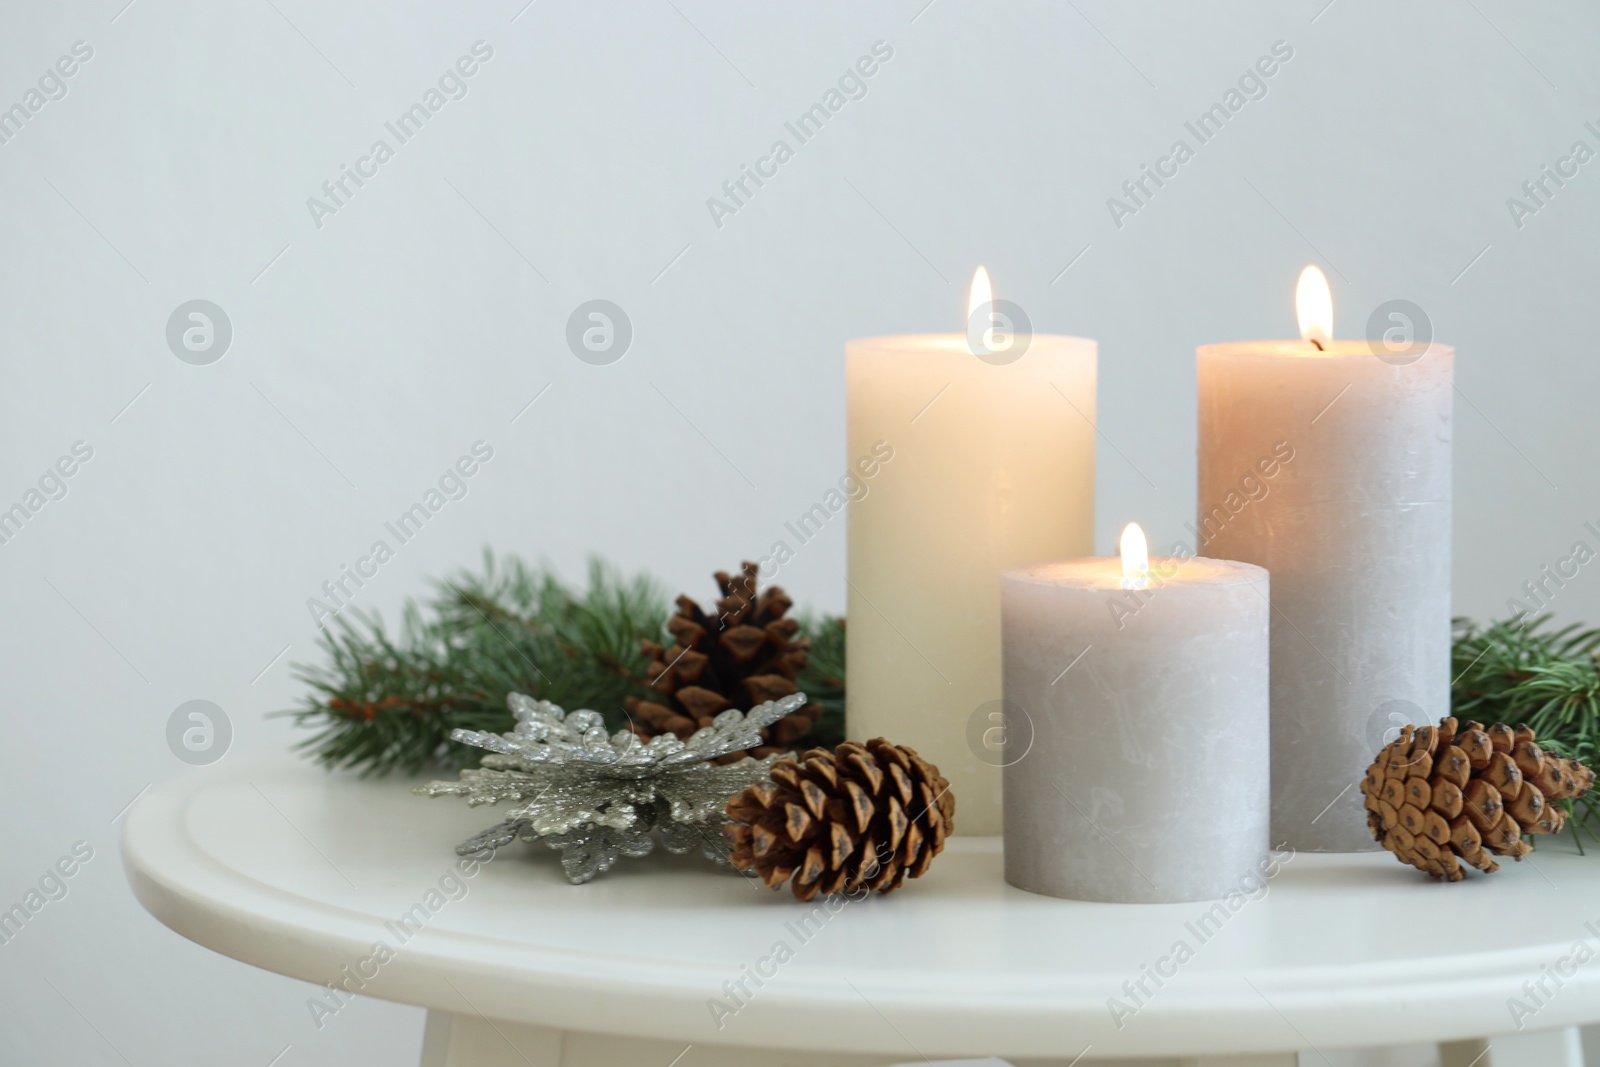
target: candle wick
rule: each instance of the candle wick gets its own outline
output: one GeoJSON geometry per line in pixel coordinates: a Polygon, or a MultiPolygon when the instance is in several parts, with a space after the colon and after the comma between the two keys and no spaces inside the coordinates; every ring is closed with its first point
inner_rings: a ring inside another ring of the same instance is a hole
{"type": "Polygon", "coordinates": [[[1321,341],[1314,337],[1313,337],[1308,340],[1320,351],[1325,351],[1325,347],[1321,341]]]}

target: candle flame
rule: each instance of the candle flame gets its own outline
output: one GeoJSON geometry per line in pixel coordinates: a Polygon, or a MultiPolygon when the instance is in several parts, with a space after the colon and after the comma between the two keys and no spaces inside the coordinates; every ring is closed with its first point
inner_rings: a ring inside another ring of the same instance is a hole
{"type": "Polygon", "coordinates": [[[975,271],[969,293],[966,327],[966,340],[968,349],[971,353],[987,360],[993,359],[998,354],[1011,350],[1013,341],[1008,320],[998,315],[988,271],[981,264],[975,271]]]}
{"type": "Polygon", "coordinates": [[[969,291],[969,298],[967,308],[967,321],[970,323],[973,316],[980,308],[992,303],[993,299],[992,287],[989,276],[984,266],[980,265],[976,269],[969,291]]]}
{"type": "Polygon", "coordinates": [[[1125,527],[1121,535],[1119,547],[1123,572],[1122,587],[1129,589],[1144,589],[1147,585],[1149,568],[1147,539],[1141,527],[1135,522],[1130,522],[1125,527]]]}
{"type": "Polygon", "coordinates": [[[1320,349],[1326,348],[1332,337],[1333,319],[1330,290],[1326,277],[1315,265],[1304,268],[1299,277],[1296,290],[1296,308],[1299,327],[1302,339],[1313,343],[1320,349]]]}

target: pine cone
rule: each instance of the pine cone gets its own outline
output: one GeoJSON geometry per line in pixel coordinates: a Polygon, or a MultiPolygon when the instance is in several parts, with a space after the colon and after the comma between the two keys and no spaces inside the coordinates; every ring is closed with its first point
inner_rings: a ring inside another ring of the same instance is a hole
{"type": "Polygon", "coordinates": [[[1361,784],[1370,827],[1376,839],[1400,859],[1438,878],[1456,881],[1466,877],[1459,859],[1488,874],[1499,868],[1488,852],[1519,860],[1531,850],[1522,835],[1560,831],[1568,813],[1554,801],[1580,796],[1594,784],[1595,772],[1579,762],[1547,753],[1535,743],[1533,731],[1525,725],[1459,723],[1449,716],[1437,726],[1404,726],[1398,739],[1380,751],[1361,784]]]}
{"type": "MultiPolygon", "coordinates": [[[[666,625],[675,642],[668,648],[646,640],[640,644],[649,661],[644,681],[663,696],[659,701],[630,696],[625,702],[633,732],[646,739],[668,732],[684,740],[711,722],[717,714],[732,707],[741,710],[797,692],[795,679],[808,662],[809,638],[795,639],[800,624],[784,616],[793,603],[778,585],[757,593],[758,564],[745,561],[738,576],[718,571],[715,576],[722,593],[712,616],[686,595],[677,598],[677,611],[666,625]]],[[[762,731],[771,744],[753,749],[750,754],[757,758],[786,750],[811,729],[823,709],[809,704],[762,731]]]]}
{"type": "Polygon", "coordinates": [[[893,891],[908,877],[919,877],[941,850],[953,827],[955,800],[944,777],[913,750],[878,738],[865,743],[845,742],[832,751],[814,747],[799,758],[780,759],[770,770],[770,781],[752,784],[728,802],[725,833],[732,846],[731,863],[742,870],[755,870],[769,887],[776,888],[792,878],[791,891],[798,900],[865,887],[880,892],[893,891]]]}

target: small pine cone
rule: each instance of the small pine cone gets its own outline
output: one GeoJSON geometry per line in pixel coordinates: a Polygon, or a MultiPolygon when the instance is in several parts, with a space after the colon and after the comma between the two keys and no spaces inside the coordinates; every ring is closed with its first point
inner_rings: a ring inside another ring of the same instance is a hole
{"type": "MultiPolygon", "coordinates": [[[[737,576],[718,571],[715,576],[721,593],[712,615],[686,594],[677,599],[677,611],[665,625],[674,642],[669,648],[647,640],[640,645],[649,662],[642,683],[660,696],[656,698],[627,697],[625,704],[633,732],[646,739],[668,732],[685,740],[730,707],[747,712],[753,706],[797,692],[795,680],[808,663],[809,638],[796,638],[800,624],[784,616],[793,603],[778,585],[758,592],[759,563],[745,562],[737,576]]],[[[806,705],[763,730],[767,745],[752,752],[758,759],[771,752],[788,750],[813,727],[822,711],[821,705],[806,705]]]]}
{"type": "Polygon", "coordinates": [[[1568,814],[1554,802],[1583,795],[1594,783],[1596,773],[1579,762],[1545,752],[1535,742],[1533,731],[1525,725],[1462,723],[1449,716],[1435,726],[1403,727],[1398,739],[1380,751],[1361,784],[1370,827],[1376,839],[1400,859],[1437,878],[1456,881],[1466,877],[1460,860],[1488,874],[1499,869],[1489,852],[1519,860],[1531,850],[1523,835],[1559,832],[1568,814]]]}
{"type": "Polygon", "coordinates": [[[731,861],[738,869],[755,871],[770,888],[790,881],[792,894],[799,900],[865,887],[880,892],[893,891],[908,877],[919,877],[941,850],[953,826],[955,802],[945,778],[913,750],[878,738],[865,743],[845,742],[832,751],[816,748],[773,764],[769,781],[751,785],[728,802],[726,835],[732,847],[731,861]]]}

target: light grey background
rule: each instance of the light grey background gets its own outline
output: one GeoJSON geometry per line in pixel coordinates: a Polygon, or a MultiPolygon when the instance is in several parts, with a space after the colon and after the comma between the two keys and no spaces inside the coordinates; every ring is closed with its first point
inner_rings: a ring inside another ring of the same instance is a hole
{"type": "MultiPolygon", "coordinates": [[[[968,276],[980,261],[1039,329],[1100,340],[1098,538],[1104,552],[1129,518],[1169,545],[1193,511],[1196,343],[1294,334],[1291,294],[1301,265],[1319,262],[1333,282],[1338,334],[1355,335],[1382,300],[1413,299],[1458,352],[1456,610],[1489,616],[1599,519],[1593,421],[1600,162],[1590,163],[1519,230],[1505,202],[1600,120],[1594,61],[1600,22],[1593,5],[1316,0],[1196,5],[935,0],[737,5],[703,1],[480,3],[120,0],[43,5],[11,0],[0,7],[0,107],[9,106],[80,39],[95,54],[0,152],[0,318],[6,366],[0,424],[0,506],[10,506],[79,439],[95,454],[0,553],[4,714],[0,907],[10,907],[78,839],[96,856],[0,955],[0,1046],[8,1063],[267,1064],[409,1063],[420,1038],[421,1012],[362,1000],[316,1031],[304,1004],[311,987],[225,960],[162,929],[134,903],[118,866],[116,816],[148,783],[191,771],[166,748],[167,717],[185,700],[215,700],[234,722],[232,758],[288,744],[288,727],[263,716],[298,699],[289,664],[317,655],[307,601],[480,438],[495,457],[359,594],[358,604],[387,612],[491,543],[577,576],[590,553],[706,594],[710,571],[761,553],[844,472],[842,344],[849,336],[960,328],[968,276]],[[1116,228],[1105,204],[1280,39],[1295,56],[1139,213],[1116,228]],[[467,87],[319,229],[305,204],[480,39],[495,51],[467,87]],[[734,216],[715,226],[705,203],[881,39],[894,58],[734,216]],[[624,306],[636,332],[627,356],[609,367],[580,363],[564,345],[568,313],[595,297],[624,306]],[[168,315],[190,299],[214,300],[232,319],[232,348],[213,366],[182,363],[165,345],[168,315]]],[[[780,576],[801,603],[843,610],[844,526],[833,523],[780,576]]],[[[1585,570],[1555,602],[1565,618],[1600,619],[1600,580],[1585,570]]]]}

